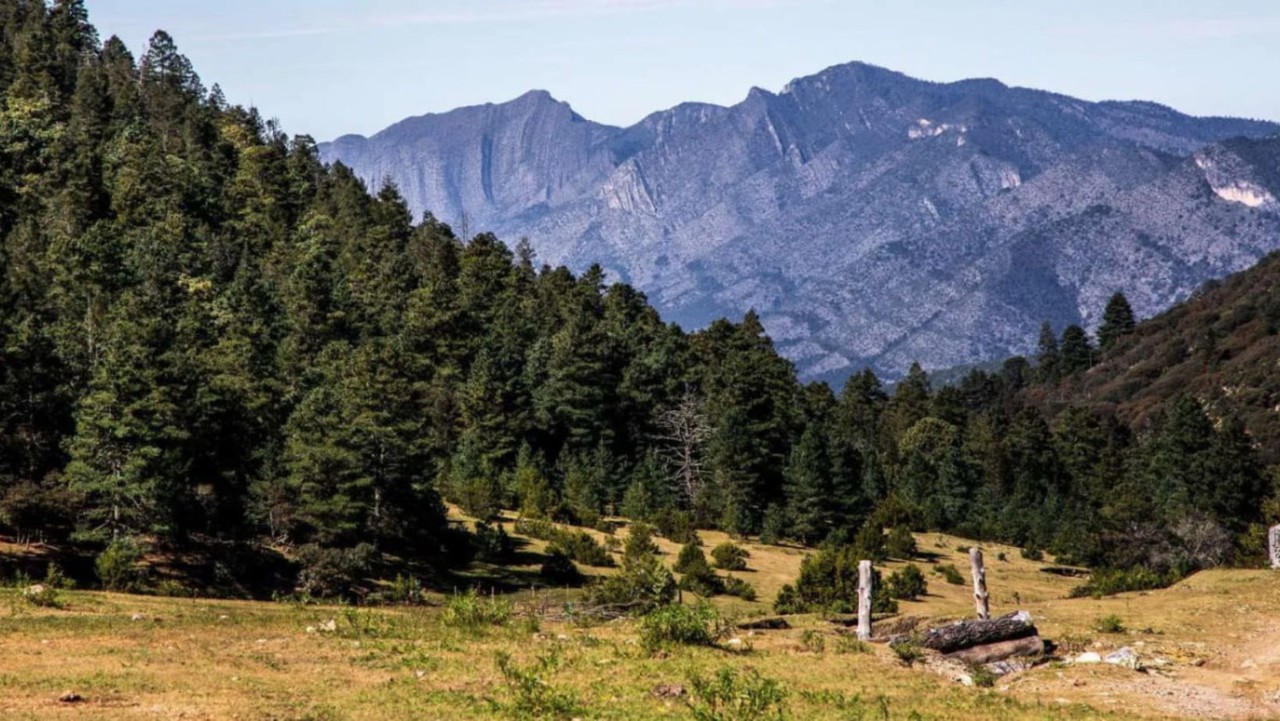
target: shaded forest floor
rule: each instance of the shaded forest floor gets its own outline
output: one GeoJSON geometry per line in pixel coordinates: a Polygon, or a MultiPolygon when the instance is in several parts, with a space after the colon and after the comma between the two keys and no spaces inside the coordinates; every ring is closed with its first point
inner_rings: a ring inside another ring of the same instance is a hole
{"type": "MultiPolygon", "coordinates": [[[[447,622],[441,592],[421,607],[370,608],[154,597],[81,591],[63,592],[61,609],[27,605],[16,588],[0,591],[0,718],[213,719],[360,719],[525,717],[515,676],[501,672],[499,654],[511,654],[519,670],[536,671],[537,685],[571,702],[570,717],[603,719],[692,718],[692,675],[749,667],[783,684],[789,718],[818,719],[1273,718],[1280,713],[1280,572],[1215,571],[1198,574],[1169,589],[1102,599],[1065,599],[1080,579],[1054,572],[1052,564],[1025,560],[1012,548],[985,543],[994,612],[1030,609],[1044,636],[1060,644],[1062,656],[1132,647],[1149,670],[1144,673],[1107,665],[1069,665],[1055,660],[984,689],[967,687],[919,668],[906,668],[884,645],[862,650],[847,642],[846,629],[814,615],[792,617],[790,630],[738,632],[739,643],[647,653],[638,644],[637,622],[624,620],[586,625],[551,619],[577,591],[549,589],[508,593],[516,613],[501,626],[465,627],[447,622]],[[1126,629],[1118,634],[1095,631],[1097,618],[1117,615],[1126,629]],[[69,690],[82,698],[73,704],[58,701],[69,690]]],[[[919,533],[920,565],[929,580],[929,596],[902,604],[902,615],[938,620],[966,617],[972,606],[968,586],[947,584],[932,565],[950,562],[967,574],[963,539],[919,533]]],[[[805,549],[749,544],[748,570],[737,574],[757,586],[760,602],[715,599],[725,614],[740,619],[766,615],[777,588],[795,578],[805,549]]],[[[460,580],[517,582],[535,574],[543,542],[520,538],[527,567],[471,567],[460,580]]],[[[664,561],[673,562],[679,547],[659,539],[664,561]]],[[[725,539],[712,531],[699,533],[708,549],[725,539]]],[[[886,575],[902,563],[884,564],[886,575]]]]}

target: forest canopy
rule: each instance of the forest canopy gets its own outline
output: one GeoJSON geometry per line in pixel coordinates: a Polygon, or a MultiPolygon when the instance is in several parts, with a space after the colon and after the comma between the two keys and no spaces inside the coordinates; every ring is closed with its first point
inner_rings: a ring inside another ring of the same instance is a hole
{"type": "Polygon", "coordinates": [[[1261,524],[1277,521],[1273,485],[1242,422],[1185,394],[1137,427],[1104,408],[1043,400],[1124,346],[1136,323],[1121,294],[1108,303],[1099,348],[1080,326],[1043,330],[1035,363],[1016,357],[996,373],[973,372],[955,386],[934,388],[918,365],[890,393],[871,370],[854,374],[837,394],[825,384],[801,384],[753,312],[691,333],[663,321],[641,293],[593,266],[578,274],[540,264],[527,240],[510,246],[488,233],[464,239],[430,215],[414,220],[394,186],[369,189],[343,165],[322,165],[311,137],[286,135],[254,109],[229,105],[216,85],[207,89],[169,35],[158,31],[138,59],[115,37],[100,42],[81,0],[3,0],[0,11],[0,523],[8,532],[97,546],[134,537],[176,547],[221,541],[346,549],[364,547],[441,563],[450,554],[445,499],[481,519],[510,508],[526,516],[595,525],[610,514],[651,522],[665,535],[696,526],[817,544],[850,545],[864,527],[949,531],[1046,550],[1082,564],[1171,570],[1261,559],[1261,524]]]}

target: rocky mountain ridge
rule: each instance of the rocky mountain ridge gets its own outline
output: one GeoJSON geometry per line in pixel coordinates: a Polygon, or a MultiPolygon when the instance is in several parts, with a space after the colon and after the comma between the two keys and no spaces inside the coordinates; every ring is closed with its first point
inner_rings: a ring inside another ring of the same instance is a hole
{"type": "Polygon", "coordinates": [[[489,229],[510,240],[528,236],[543,261],[579,268],[595,263],[645,291],[666,316],[691,327],[756,308],[774,340],[807,377],[837,377],[868,364],[892,378],[917,359],[927,367],[946,367],[1028,351],[1040,322],[1095,324],[1107,295],[1123,289],[1140,315],[1151,315],[1184,298],[1205,281],[1245,268],[1280,245],[1280,140],[1235,141],[1276,136],[1277,124],[1225,118],[1194,118],[1148,102],[1090,102],[984,79],[934,84],[854,62],[793,81],[777,94],[756,87],[736,106],[685,103],[622,128],[593,123],[541,90],[508,101],[404,120],[369,138],[348,135],[320,147],[325,160],[345,163],[372,185],[394,181],[416,214],[426,211],[472,233],[489,229]]]}

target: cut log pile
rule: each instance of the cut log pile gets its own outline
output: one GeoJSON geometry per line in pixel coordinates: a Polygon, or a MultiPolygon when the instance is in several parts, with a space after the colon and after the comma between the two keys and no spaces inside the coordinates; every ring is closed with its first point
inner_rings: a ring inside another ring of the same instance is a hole
{"type": "Polygon", "coordinates": [[[922,647],[939,653],[945,658],[972,664],[986,664],[1017,657],[1033,657],[1043,654],[1044,644],[1028,612],[1020,611],[1015,613],[989,620],[966,620],[927,630],[922,634],[901,634],[890,639],[890,645],[910,643],[914,640],[922,647]]]}

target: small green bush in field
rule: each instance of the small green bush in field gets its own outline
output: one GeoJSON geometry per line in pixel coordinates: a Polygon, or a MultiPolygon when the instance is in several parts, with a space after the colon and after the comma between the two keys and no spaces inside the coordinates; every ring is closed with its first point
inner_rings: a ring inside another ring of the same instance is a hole
{"type": "Polygon", "coordinates": [[[139,544],[131,539],[120,539],[112,542],[95,560],[95,570],[105,589],[113,591],[134,591],[141,581],[141,573],[136,566],[143,556],[143,551],[139,544]]]}
{"type": "Polygon", "coordinates": [[[820,654],[825,651],[825,641],[821,633],[813,629],[806,629],[802,634],[800,642],[801,650],[807,652],[820,654]]]}
{"type": "Polygon", "coordinates": [[[861,640],[854,636],[846,634],[838,635],[835,647],[836,654],[865,654],[872,653],[872,646],[866,642],[861,640]]]}
{"type": "Polygon", "coordinates": [[[747,568],[746,560],[750,555],[747,550],[731,542],[726,542],[718,545],[712,550],[711,555],[715,567],[725,570],[743,570],[747,568]]]}
{"type": "Polygon", "coordinates": [[[945,581],[949,584],[956,585],[962,585],[966,582],[963,576],[954,564],[938,564],[934,566],[934,571],[942,576],[945,581]]]}
{"type": "Polygon", "coordinates": [[[891,558],[909,559],[915,556],[918,551],[916,540],[908,527],[904,526],[894,526],[885,541],[885,551],[891,558]]]}
{"type": "Polygon", "coordinates": [[[53,563],[49,563],[43,581],[31,585],[24,576],[19,576],[18,584],[21,588],[22,597],[30,605],[47,608],[61,608],[63,604],[60,592],[73,586],[72,582],[66,578],[59,566],[53,563]]]}
{"type": "Polygon", "coordinates": [[[442,619],[445,625],[458,628],[476,629],[488,626],[505,626],[510,620],[513,613],[512,603],[504,599],[494,597],[486,598],[480,595],[473,587],[465,593],[452,595],[447,601],[442,619]]]}
{"type": "Polygon", "coordinates": [[[730,667],[724,667],[713,676],[707,677],[694,672],[688,677],[690,693],[686,703],[695,721],[780,721],[785,718],[786,691],[778,681],[763,676],[753,668],[746,668],[740,672],[730,667]]]}
{"type": "Polygon", "coordinates": [[[1104,633],[1117,634],[1124,633],[1126,629],[1121,618],[1114,614],[1100,617],[1095,620],[1094,627],[1097,632],[1104,633]]]}
{"type": "Polygon", "coordinates": [[[729,576],[722,581],[724,594],[737,597],[747,601],[755,601],[757,598],[757,593],[755,587],[749,582],[737,577],[729,576]]]}
{"type": "Polygon", "coordinates": [[[513,719],[547,718],[560,719],[573,717],[581,711],[581,706],[573,692],[556,688],[547,678],[560,666],[557,653],[539,657],[529,666],[520,666],[508,653],[498,652],[496,659],[498,669],[506,686],[510,700],[504,703],[488,698],[490,706],[495,710],[513,719]]]}
{"type": "Polygon", "coordinates": [[[914,600],[919,597],[927,594],[927,582],[923,574],[918,567],[913,564],[907,564],[904,568],[891,574],[887,581],[887,591],[892,598],[902,600],[914,600]]]}
{"type": "Polygon", "coordinates": [[[674,604],[660,607],[642,618],[640,626],[640,639],[642,647],[651,652],[675,645],[694,645],[713,646],[723,631],[724,622],[719,613],[708,603],[704,601],[692,606],[674,604]]]}

